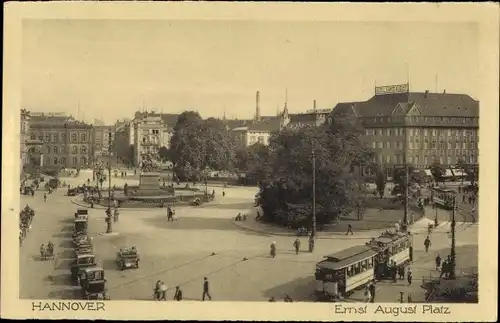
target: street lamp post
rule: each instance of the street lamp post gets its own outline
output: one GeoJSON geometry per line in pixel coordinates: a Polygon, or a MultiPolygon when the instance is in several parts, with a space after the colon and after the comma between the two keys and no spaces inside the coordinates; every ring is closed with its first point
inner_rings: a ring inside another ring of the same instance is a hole
{"type": "Polygon", "coordinates": [[[109,212],[107,215],[107,228],[106,233],[111,233],[112,231],[112,224],[111,203],[111,163],[112,159],[111,155],[112,135],[111,131],[110,130],[108,134],[109,138],[109,145],[108,152],[109,156],[108,165],[108,179],[109,183],[108,192],[108,208],[109,212]]]}
{"type": "Polygon", "coordinates": [[[452,221],[451,224],[451,260],[450,267],[449,279],[456,279],[456,251],[455,238],[456,224],[455,220],[456,208],[456,195],[453,195],[452,199],[453,199],[452,221]]]}
{"type": "Polygon", "coordinates": [[[312,187],[313,193],[312,191],[313,196],[312,207],[312,227],[309,244],[309,251],[313,253],[314,247],[314,242],[316,231],[316,205],[315,207],[316,201],[316,158],[314,149],[313,145],[312,152],[312,180],[313,182],[312,187]]]}

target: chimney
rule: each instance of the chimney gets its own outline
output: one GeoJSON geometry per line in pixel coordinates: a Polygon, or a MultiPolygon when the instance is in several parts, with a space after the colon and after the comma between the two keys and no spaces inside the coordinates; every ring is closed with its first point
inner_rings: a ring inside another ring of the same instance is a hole
{"type": "Polygon", "coordinates": [[[258,90],[256,93],[256,109],[255,120],[260,120],[260,94],[258,90]]]}
{"type": "Polygon", "coordinates": [[[315,113],[317,109],[316,106],[316,100],[313,100],[313,109],[315,113]]]}

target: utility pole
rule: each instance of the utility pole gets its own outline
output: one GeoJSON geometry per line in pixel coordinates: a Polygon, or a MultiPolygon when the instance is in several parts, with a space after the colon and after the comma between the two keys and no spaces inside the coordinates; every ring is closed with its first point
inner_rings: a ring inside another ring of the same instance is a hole
{"type": "Polygon", "coordinates": [[[316,158],[314,148],[314,144],[313,142],[312,149],[312,176],[313,186],[312,184],[313,189],[312,216],[312,227],[310,239],[309,244],[309,252],[313,252],[314,248],[316,229],[316,205],[315,207],[316,201],[316,158]]]}
{"type": "Polygon", "coordinates": [[[108,165],[108,179],[109,183],[108,192],[108,208],[109,212],[107,215],[107,229],[106,233],[111,233],[112,231],[112,221],[111,200],[111,166],[112,158],[111,154],[112,138],[112,133],[110,129],[108,135],[109,139],[108,156],[109,156],[108,165]]]}
{"type": "Polygon", "coordinates": [[[455,238],[456,224],[455,220],[456,210],[456,195],[453,195],[452,200],[453,198],[453,209],[452,213],[451,232],[451,260],[449,278],[452,279],[456,279],[456,261],[455,238]]]}
{"type": "Polygon", "coordinates": [[[409,178],[407,160],[407,132],[406,121],[405,119],[404,130],[404,141],[403,145],[404,149],[403,157],[404,171],[405,176],[404,177],[404,212],[403,223],[402,228],[403,226],[404,231],[407,231],[408,225],[408,194],[409,178]]]}

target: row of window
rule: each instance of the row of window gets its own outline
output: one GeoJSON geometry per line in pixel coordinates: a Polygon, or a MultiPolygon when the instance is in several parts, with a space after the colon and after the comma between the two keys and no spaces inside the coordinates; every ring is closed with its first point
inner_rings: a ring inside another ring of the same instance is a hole
{"type": "MultiPolygon", "coordinates": [[[[45,134],[44,136],[40,136],[39,135],[38,140],[48,143],[52,142],[53,143],[61,142],[65,142],[66,138],[64,133],[61,133],[59,137],[58,134],[45,134]]],[[[87,134],[84,133],[79,135],[80,142],[84,142],[83,143],[87,142],[87,134]]],[[[70,138],[72,143],[73,142],[78,142],[78,134],[74,133],[72,133],[70,138]]],[[[30,138],[31,140],[35,140],[37,139],[35,135],[31,133],[30,138]]]]}
{"type": "Polygon", "coordinates": [[[142,144],[144,145],[149,144],[153,144],[158,145],[159,143],[159,138],[156,136],[152,137],[148,137],[144,136],[143,138],[142,136],[142,144]]]}
{"type": "MultiPolygon", "coordinates": [[[[467,143],[465,140],[461,143],[457,141],[453,143],[449,140],[447,144],[444,141],[439,143],[439,146],[436,141],[428,142],[424,142],[422,146],[418,139],[414,142],[408,142],[408,149],[412,150],[413,149],[436,149],[438,148],[442,150],[445,149],[475,149],[477,145],[473,142],[467,143]]],[[[391,143],[390,141],[385,142],[379,141],[372,141],[372,149],[380,148],[379,149],[387,148],[385,149],[403,149],[403,141],[396,141],[391,143]]]]}
{"type": "MultiPolygon", "coordinates": [[[[447,142],[451,144],[453,142],[457,143],[461,142],[465,143],[470,142],[475,142],[474,137],[472,136],[466,137],[468,136],[463,136],[461,139],[457,137],[454,138],[448,137],[446,141],[444,137],[439,137],[439,142],[442,143],[447,142]]],[[[421,139],[422,139],[422,142],[426,143],[433,142],[437,142],[436,137],[431,137],[431,139],[428,139],[430,138],[426,136],[422,138],[419,137],[410,137],[408,138],[408,142],[412,142],[419,143],[421,139]]]]}
{"type": "Polygon", "coordinates": [[[405,119],[412,122],[423,122],[428,123],[432,122],[439,123],[463,123],[461,124],[469,123],[474,121],[474,119],[479,119],[476,117],[472,118],[458,117],[434,117],[420,116],[398,117],[390,117],[378,116],[373,119],[375,123],[394,122],[400,122],[405,119]]]}
{"type": "MultiPolygon", "coordinates": [[[[56,146],[47,146],[47,152],[50,153],[56,154],[61,153],[65,153],[65,148],[64,146],[60,147],[56,146]]],[[[85,146],[80,147],[80,149],[79,150],[77,146],[72,146],[71,149],[71,153],[74,154],[78,154],[79,151],[80,153],[81,154],[87,154],[88,152],[87,147],[85,146]]]]}
{"type": "MultiPolygon", "coordinates": [[[[477,129],[430,129],[426,128],[422,129],[416,128],[409,128],[406,133],[410,136],[418,136],[422,134],[425,136],[436,136],[443,137],[446,133],[448,137],[455,136],[467,136],[478,137],[478,133],[477,129]]],[[[376,129],[365,129],[366,135],[376,135],[383,136],[381,135],[392,136],[404,136],[404,128],[378,128],[376,129]]]]}
{"type": "Polygon", "coordinates": [[[404,250],[409,249],[410,245],[410,241],[409,240],[405,240],[393,245],[391,248],[392,255],[394,255],[404,250]]]}
{"type": "Polygon", "coordinates": [[[442,150],[447,149],[449,150],[454,149],[459,150],[460,148],[463,149],[475,149],[476,144],[472,142],[468,144],[464,142],[462,143],[457,143],[459,142],[453,143],[455,144],[449,143],[445,144],[444,142],[439,143],[439,145],[436,144],[436,142],[432,142],[429,146],[429,143],[424,143],[423,146],[418,143],[419,142],[415,143],[410,142],[408,145],[408,149],[437,149],[437,147],[442,150]]]}
{"type": "Polygon", "coordinates": [[[348,278],[359,274],[369,269],[373,268],[374,264],[374,258],[368,258],[352,265],[347,267],[346,270],[346,277],[348,278]]]}
{"type": "MultiPolygon", "coordinates": [[[[64,157],[59,158],[55,157],[56,158],[45,158],[43,162],[47,165],[66,165],[66,158],[64,157]]],[[[76,157],[72,157],[70,160],[72,165],[76,166],[77,165],[86,165],[87,163],[87,158],[85,157],[80,157],[79,159],[76,157]]]]}
{"type": "MultiPolygon", "coordinates": [[[[421,159],[419,155],[413,156],[408,156],[406,161],[410,164],[417,165],[428,165],[438,161],[441,164],[453,165],[458,163],[459,160],[462,160],[470,164],[475,164],[477,161],[477,156],[475,156],[473,150],[468,156],[465,150],[464,153],[461,157],[460,155],[454,156],[449,155],[445,158],[442,154],[438,158],[435,154],[431,156],[425,155],[421,159]]],[[[378,162],[381,164],[403,164],[403,157],[398,155],[378,155],[378,162]]]]}

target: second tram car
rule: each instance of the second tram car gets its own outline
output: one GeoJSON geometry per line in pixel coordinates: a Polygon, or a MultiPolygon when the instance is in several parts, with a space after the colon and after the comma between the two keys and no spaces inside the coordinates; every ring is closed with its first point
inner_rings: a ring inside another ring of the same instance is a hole
{"type": "Polygon", "coordinates": [[[453,209],[453,196],[456,195],[456,191],[451,189],[435,188],[432,191],[432,202],[436,204],[436,205],[445,209],[449,210],[453,209]]]}
{"type": "Polygon", "coordinates": [[[326,259],[316,264],[315,281],[316,279],[316,296],[320,299],[332,300],[350,296],[355,290],[363,287],[372,281],[379,280],[390,277],[391,270],[395,267],[405,266],[412,261],[412,252],[413,250],[411,234],[407,233],[387,231],[378,237],[371,240],[364,245],[355,246],[325,257],[326,259]]]}

